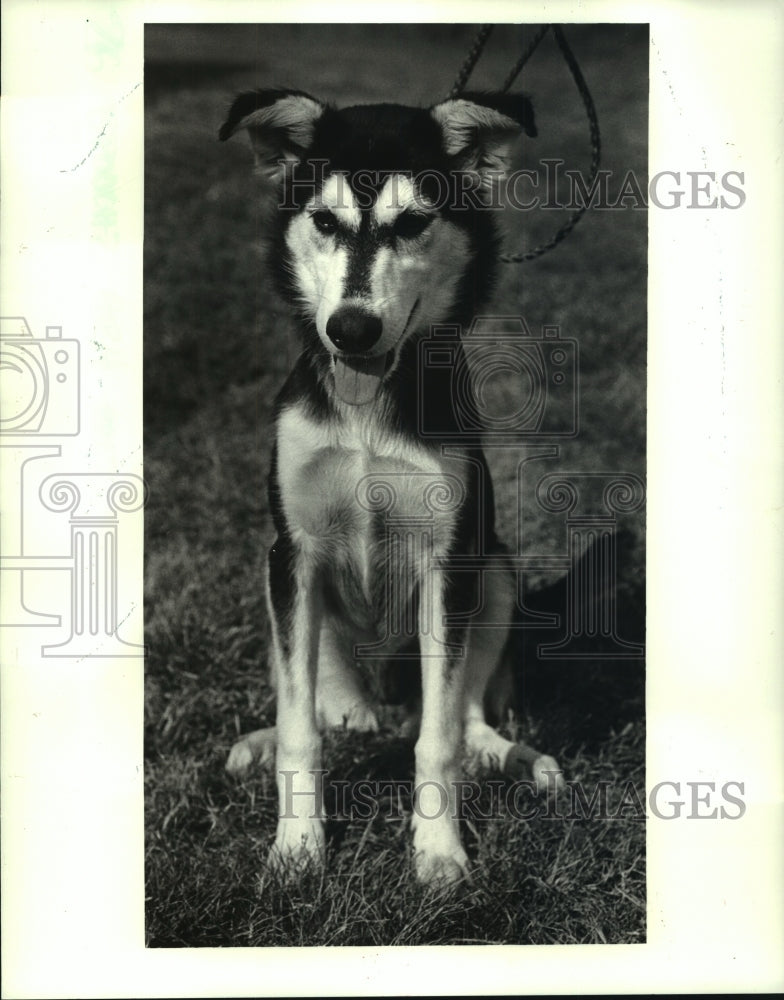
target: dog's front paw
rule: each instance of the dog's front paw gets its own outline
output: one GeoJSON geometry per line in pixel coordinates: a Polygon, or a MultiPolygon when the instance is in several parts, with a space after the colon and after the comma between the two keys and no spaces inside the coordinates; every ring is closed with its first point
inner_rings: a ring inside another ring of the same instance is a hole
{"type": "Polygon", "coordinates": [[[269,853],[266,865],[269,872],[282,879],[289,880],[309,871],[314,872],[321,870],[324,866],[326,850],[323,824],[315,821],[280,820],[278,826],[275,841],[269,853]]]}
{"type": "Polygon", "coordinates": [[[270,767],[274,763],[275,755],[275,731],[274,726],[266,729],[258,730],[245,736],[232,746],[230,753],[225,766],[228,773],[237,778],[241,778],[247,775],[254,765],[261,767],[270,767]]]}
{"type": "Polygon", "coordinates": [[[415,816],[413,845],[414,851],[414,867],[417,878],[423,884],[434,886],[449,886],[468,876],[468,858],[461,844],[458,830],[455,824],[442,818],[427,819],[415,816]]]}
{"type": "Polygon", "coordinates": [[[461,848],[449,854],[443,854],[425,850],[415,851],[414,858],[414,867],[418,881],[425,885],[437,888],[452,886],[460,881],[469,877],[469,865],[468,858],[464,850],[461,848]]]}

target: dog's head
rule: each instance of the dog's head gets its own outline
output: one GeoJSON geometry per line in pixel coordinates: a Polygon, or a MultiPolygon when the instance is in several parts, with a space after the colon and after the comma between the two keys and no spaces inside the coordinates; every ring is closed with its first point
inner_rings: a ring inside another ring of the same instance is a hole
{"type": "Polygon", "coordinates": [[[249,133],[259,174],[269,183],[277,199],[274,245],[289,294],[301,308],[331,358],[337,391],[350,403],[372,399],[379,382],[394,365],[403,341],[433,324],[461,320],[469,298],[471,309],[487,291],[497,255],[497,243],[489,206],[493,190],[507,168],[511,148],[521,133],[537,134],[529,99],[513,95],[467,95],[424,109],[386,104],[335,109],[302,92],[267,90],[239,95],[219,133],[222,140],[243,129],[249,133]]]}

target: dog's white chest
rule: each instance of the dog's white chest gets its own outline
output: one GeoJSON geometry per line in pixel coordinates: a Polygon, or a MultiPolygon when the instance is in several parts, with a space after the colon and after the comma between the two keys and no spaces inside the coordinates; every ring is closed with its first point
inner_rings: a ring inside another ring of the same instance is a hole
{"type": "MultiPolygon", "coordinates": [[[[465,495],[462,462],[441,456],[383,431],[359,411],[356,419],[323,424],[310,419],[296,407],[282,412],[278,424],[278,478],[283,510],[292,536],[312,557],[335,569],[338,576],[346,571],[373,604],[390,568],[390,545],[405,559],[405,552],[446,553],[453,539],[456,516],[465,495]]],[[[418,574],[418,567],[397,563],[394,570],[413,580],[418,574]]]]}

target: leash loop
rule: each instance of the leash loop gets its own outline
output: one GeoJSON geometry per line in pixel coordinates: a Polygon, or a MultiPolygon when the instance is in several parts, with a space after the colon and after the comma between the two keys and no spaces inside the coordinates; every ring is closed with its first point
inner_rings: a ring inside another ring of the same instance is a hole
{"type": "MultiPolygon", "coordinates": [[[[601,139],[597,115],[592,96],[573,53],[560,26],[552,25],[554,37],[562,53],[571,73],[585,108],[589,124],[591,148],[590,180],[587,189],[591,189],[597,175],[601,158],[601,139]]],[[[527,252],[500,255],[503,263],[524,263],[535,259],[553,249],[571,233],[585,213],[588,207],[587,201],[574,211],[549,241],[527,252]]]]}
{"type": "MultiPolygon", "coordinates": [[[[588,118],[591,147],[590,180],[588,187],[590,191],[597,176],[601,159],[601,138],[595,104],[576,58],[567,41],[562,28],[555,24],[545,24],[540,27],[526,50],[511,69],[502,87],[502,92],[508,91],[550,28],[570,71],[583,103],[588,118]]],[[[590,206],[586,203],[576,209],[548,242],[526,252],[500,255],[503,263],[522,263],[534,260],[554,248],[570,234],[590,206]]],[[[448,97],[455,98],[462,92],[482,53],[494,25],[481,26],[448,97]]]]}

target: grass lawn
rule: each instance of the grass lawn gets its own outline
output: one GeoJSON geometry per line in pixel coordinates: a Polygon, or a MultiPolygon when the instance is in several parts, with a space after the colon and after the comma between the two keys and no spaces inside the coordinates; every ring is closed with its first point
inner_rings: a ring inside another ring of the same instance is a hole
{"type": "MultiPolygon", "coordinates": [[[[464,839],[476,872],[472,881],[443,897],[421,890],[410,869],[410,798],[379,801],[379,816],[329,823],[329,873],[286,886],[260,880],[263,859],[275,833],[276,799],[273,779],[263,772],[238,784],[222,768],[237,735],[274,722],[274,700],[266,672],[268,633],[262,594],[262,569],[272,537],[266,494],[271,404],[298,350],[291,324],[261,268],[259,215],[246,142],[217,143],[217,130],[235,92],[257,86],[293,86],[338,103],[390,101],[433,103],[448,92],[475,30],[473,26],[164,26],[148,26],[146,44],[145,313],[145,474],[151,491],[146,513],[146,757],[147,937],[149,946],[454,944],[461,943],[639,943],[645,940],[645,822],[629,801],[629,782],[644,796],[644,670],[641,660],[545,660],[536,649],[553,634],[529,629],[521,636],[520,706],[506,725],[558,759],[568,779],[591,790],[607,782],[607,809],[600,815],[577,817],[566,808],[524,819],[502,804],[465,820],[464,839]]],[[[494,314],[524,316],[532,332],[552,323],[580,344],[579,435],[560,445],[558,455],[530,462],[521,493],[516,482],[521,454],[508,448],[492,451],[501,532],[513,543],[520,523],[525,551],[543,557],[526,577],[526,602],[533,610],[564,612],[564,570],[546,562],[566,552],[565,515],[545,511],[533,491],[545,473],[645,473],[646,213],[629,208],[588,213],[567,242],[532,264],[505,267],[493,304],[494,314]]],[[[604,26],[571,28],[569,36],[596,101],[612,188],[632,169],[645,191],[647,152],[647,35],[643,27],[604,26]]],[[[521,86],[534,98],[540,135],[523,152],[525,166],[560,156],[569,168],[587,170],[590,154],[584,110],[552,39],[546,38],[524,72],[521,86]]],[[[325,758],[331,781],[413,779],[413,744],[400,735],[391,709],[383,732],[370,738],[330,733],[325,758]]],[[[617,609],[620,635],[631,642],[644,641],[644,512],[618,516],[617,609]]],[[[498,28],[470,84],[478,90],[499,86],[532,30],[498,28]]],[[[567,213],[541,209],[516,214],[510,227],[510,250],[547,241],[567,213]]]]}

